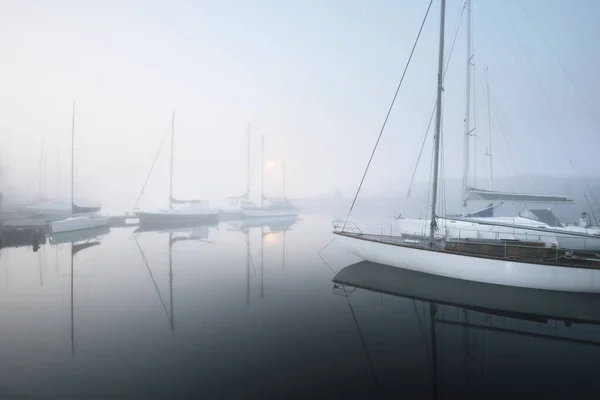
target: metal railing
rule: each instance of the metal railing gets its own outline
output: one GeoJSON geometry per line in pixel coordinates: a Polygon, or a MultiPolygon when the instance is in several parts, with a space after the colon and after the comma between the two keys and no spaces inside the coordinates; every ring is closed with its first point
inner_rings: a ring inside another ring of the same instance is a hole
{"type": "Polygon", "coordinates": [[[363,233],[360,229],[354,222],[348,221],[337,220],[332,222],[333,227],[335,232],[346,232],[350,233],[361,234],[363,233]]]}

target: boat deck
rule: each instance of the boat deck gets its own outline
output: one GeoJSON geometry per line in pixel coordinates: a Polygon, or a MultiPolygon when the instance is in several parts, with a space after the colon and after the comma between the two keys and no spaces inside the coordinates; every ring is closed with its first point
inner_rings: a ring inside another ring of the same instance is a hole
{"type": "Polygon", "coordinates": [[[546,247],[544,242],[540,242],[500,239],[454,239],[448,240],[441,238],[436,238],[433,245],[429,245],[429,237],[410,235],[400,236],[341,231],[336,231],[335,234],[351,237],[363,240],[397,246],[417,248],[427,251],[434,251],[481,258],[505,259],[530,263],[582,268],[600,269],[600,256],[597,252],[554,247],[546,247]]]}

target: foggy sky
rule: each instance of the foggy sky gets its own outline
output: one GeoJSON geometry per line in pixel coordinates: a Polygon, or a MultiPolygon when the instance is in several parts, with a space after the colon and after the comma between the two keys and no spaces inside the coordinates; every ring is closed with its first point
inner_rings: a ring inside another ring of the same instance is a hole
{"type": "MultiPolygon", "coordinates": [[[[274,164],[265,174],[267,195],[281,195],[281,161],[285,159],[287,170],[287,194],[291,197],[330,195],[338,188],[345,193],[354,193],[380,128],[426,8],[428,1],[195,1],[22,1],[2,1],[0,17],[0,135],[0,161],[6,168],[3,179],[24,192],[36,195],[41,143],[47,152],[47,196],[60,192],[68,196],[70,156],[71,105],[76,101],[76,191],[114,213],[132,208],[175,109],[176,121],[174,196],[181,198],[206,198],[213,200],[245,192],[246,125],[250,122],[253,135],[253,193],[260,191],[258,163],[260,135],[265,134],[266,160],[274,164]]],[[[597,168],[596,154],[600,140],[600,107],[595,98],[600,88],[599,28],[594,17],[600,13],[600,3],[593,1],[508,0],[503,2],[473,0],[474,94],[478,177],[487,183],[485,152],[487,133],[484,70],[488,66],[491,93],[494,175],[505,176],[520,173],[574,175],[580,168],[591,175],[597,168]]],[[[435,2],[389,123],[365,183],[365,191],[378,192],[402,188],[410,177],[435,95],[439,7],[435,2]]],[[[463,20],[447,74],[444,95],[444,176],[461,176],[465,80],[465,25],[463,20]]],[[[139,207],[165,206],[168,199],[168,138],[139,207]]],[[[447,7],[446,54],[448,54],[463,1],[449,0],[447,7]]],[[[427,141],[417,179],[426,180],[430,173],[431,140],[427,141]]]]}

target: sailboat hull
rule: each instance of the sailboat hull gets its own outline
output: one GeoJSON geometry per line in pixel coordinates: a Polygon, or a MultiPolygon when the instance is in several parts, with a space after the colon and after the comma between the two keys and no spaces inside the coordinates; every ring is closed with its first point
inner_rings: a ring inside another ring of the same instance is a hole
{"type": "Polygon", "coordinates": [[[464,255],[396,243],[392,243],[389,236],[341,233],[335,232],[338,241],[351,252],[364,260],[409,270],[417,271],[440,276],[477,282],[500,285],[547,290],[588,293],[600,293],[600,270],[591,268],[539,264],[506,259],[499,259],[464,255]]]}
{"type": "Polygon", "coordinates": [[[168,211],[144,212],[139,211],[133,213],[138,217],[140,225],[145,224],[158,224],[174,222],[187,222],[210,223],[217,223],[219,220],[219,212],[196,212],[172,210],[166,210],[168,211]]]}
{"type": "Polygon", "coordinates": [[[275,209],[265,209],[257,208],[255,209],[244,209],[244,216],[248,218],[257,218],[280,217],[292,217],[299,215],[295,209],[283,209],[279,210],[275,209]]]}
{"type": "Polygon", "coordinates": [[[98,218],[92,218],[85,216],[78,216],[74,217],[71,217],[63,220],[51,222],[52,233],[59,233],[77,231],[89,229],[106,226],[108,225],[108,218],[96,217],[98,218]]]}

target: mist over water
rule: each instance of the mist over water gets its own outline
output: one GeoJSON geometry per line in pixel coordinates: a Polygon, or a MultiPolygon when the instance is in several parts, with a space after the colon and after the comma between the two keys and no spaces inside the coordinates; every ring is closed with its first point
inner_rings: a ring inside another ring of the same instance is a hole
{"type": "MultiPolygon", "coordinates": [[[[429,2],[401,1],[361,2],[333,1],[274,2],[206,1],[139,2],[106,0],[95,4],[73,0],[36,2],[4,1],[0,15],[0,251],[0,398],[80,399],[95,398],[598,398],[600,361],[599,296],[570,296],[464,284],[400,270],[389,275],[376,264],[365,263],[342,247],[332,234],[334,220],[355,223],[364,233],[398,234],[398,217],[430,219],[434,150],[433,114],[436,99],[440,8],[436,1],[421,26],[429,2]],[[265,196],[290,200],[300,218],[240,220],[175,228],[114,227],[83,233],[51,234],[47,219],[29,231],[18,227],[43,219],[27,207],[59,203],[63,219],[72,215],[71,196],[78,206],[101,206],[100,216],[121,216],[134,210],[152,211],[170,206],[170,198],[207,200],[214,217],[230,197],[244,195],[259,205],[265,196]],[[393,96],[410,54],[411,59],[397,96],[393,96]],[[412,54],[416,33],[422,32],[412,54]]],[[[597,153],[600,143],[600,53],[598,47],[600,2],[550,2],[543,0],[488,2],[472,0],[472,40],[467,47],[465,1],[447,1],[437,203],[437,215],[461,213],[464,187],[510,192],[570,197],[574,204],[501,204],[494,216],[516,216],[527,208],[550,208],[562,224],[574,224],[585,211],[596,226],[600,217],[600,180],[597,153]]],[[[468,203],[470,212],[489,206],[484,201],[468,203]]]]}
{"type": "MultiPolygon", "coordinates": [[[[248,227],[237,223],[164,231],[135,232],[136,228],[114,228],[99,239],[101,244],[77,252],[73,259],[73,323],[71,331],[71,296],[70,243],[42,245],[36,253],[28,247],[2,249],[0,260],[0,347],[3,352],[0,385],[6,398],[207,397],[231,398],[304,397],[317,395],[355,398],[432,397],[435,389],[439,398],[506,396],[534,393],[556,399],[577,388],[578,398],[593,398],[597,388],[593,374],[600,362],[599,346],[440,323],[436,325],[437,376],[434,390],[431,351],[430,302],[335,285],[332,280],[336,273],[359,260],[335,242],[317,254],[331,239],[330,218],[310,213],[298,220],[248,227]],[[188,238],[174,241],[169,256],[169,239],[188,238]]],[[[558,321],[530,321],[438,304],[435,318],[591,341],[598,338],[598,326],[575,324],[569,327],[558,321]]]]}

